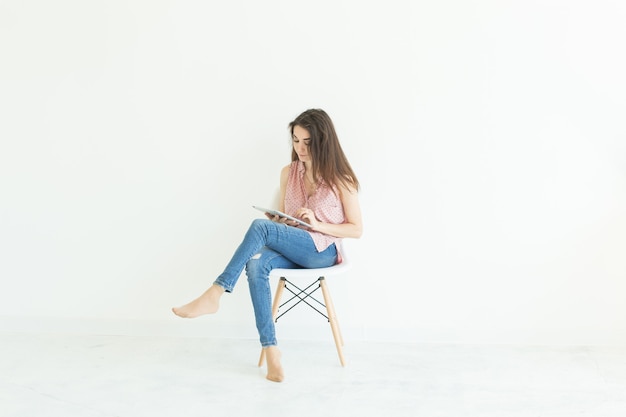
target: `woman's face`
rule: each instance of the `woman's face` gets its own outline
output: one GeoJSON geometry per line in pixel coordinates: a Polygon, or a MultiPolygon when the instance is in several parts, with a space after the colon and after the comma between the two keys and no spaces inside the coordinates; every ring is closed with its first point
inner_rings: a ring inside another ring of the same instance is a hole
{"type": "Polygon", "coordinates": [[[309,152],[310,135],[308,130],[300,126],[297,125],[293,127],[292,141],[293,147],[298,156],[300,161],[307,162],[311,162],[311,158],[309,152]]]}

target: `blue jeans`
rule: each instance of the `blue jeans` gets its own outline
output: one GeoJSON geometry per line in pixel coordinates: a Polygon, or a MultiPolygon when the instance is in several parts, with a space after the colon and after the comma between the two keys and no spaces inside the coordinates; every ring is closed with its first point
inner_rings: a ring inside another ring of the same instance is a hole
{"type": "Polygon", "coordinates": [[[337,252],[334,243],[322,252],[318,252],[310,235],[305,230],[272,221],[268,219],[256,219],[252,223],[239,246],[223,272],[218,277],[214,283],[224,288],[226,292],[232,292],[245,266],[255,317],[257,329],[259,333],[261,345],[265,347],[277,345],[274,322],[271,309],[272,305],[272,297],[269,279],[270,270],[277,268],[318,268],[332,266],[337,262],[337,252]]]}

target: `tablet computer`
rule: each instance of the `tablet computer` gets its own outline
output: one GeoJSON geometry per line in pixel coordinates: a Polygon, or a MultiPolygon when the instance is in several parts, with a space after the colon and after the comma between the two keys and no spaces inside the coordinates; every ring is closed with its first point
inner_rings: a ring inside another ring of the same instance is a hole
{"type": "Polygon", "coordinates": [[[310,228],[312,228],[312,226],[304,221],[277,210],[270,209],[257,206],[251,206],[254,208],[265,213],[269,213],[271,215],[276,216],[283,217],[296,222],[301,225],[310,228]]]}

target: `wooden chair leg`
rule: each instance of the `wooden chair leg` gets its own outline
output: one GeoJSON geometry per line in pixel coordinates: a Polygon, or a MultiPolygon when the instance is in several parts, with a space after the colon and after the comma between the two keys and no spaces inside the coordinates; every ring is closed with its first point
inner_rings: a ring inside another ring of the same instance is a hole
{"type": "Polygon", "coordinates": [[[345,359],[343,353],[343,340],[336,315],[335,310],[330,293],[326,284],[324,277],[320,277],[319,280],[327,310],[329,320],[333,335],[337,350],[341,365],[345,367],[345,359]]]}
{"type": "MultiPolygon", "coordinates": [[[[275,322],[277,316],[281,298],[283,292],[286,285],[286,280],[284,277],[280,277],[276,290],[272,307],[272,317],[275,322]]],[[[258,364],[259,367],[263,366],[265,359],[265,350],[262,348],[258,364]]]]}
{"type": "MultiPolygon", "coordinates": [[[[327,286],[324,281],[324,287],[326,288],[327,296],[327,300],[325,297],[325,304],[331,308],[327,307],[327,311],[332,312],[332,317],[334,317],[336,331],[339,338],[340,344],[343,348],[344,344],[344,340],[339,326],[338,320],[336,316],[336,312],[333,301],[327,286]]],[[[328,313],[329,317],[331,317],[331,313],[328,313]]],[[[320,286],[322,286],[321,281],[320,282],[320,286]]],[[[322,288],[322,292],[325,290],[322,288]]]]}

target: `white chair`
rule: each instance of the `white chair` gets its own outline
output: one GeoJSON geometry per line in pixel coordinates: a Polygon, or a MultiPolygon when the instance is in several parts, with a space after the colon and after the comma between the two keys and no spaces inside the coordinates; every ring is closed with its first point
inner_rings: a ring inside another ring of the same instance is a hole
{"type": "MultiPolygon", "coordinates": [[[[333,277],[349,270],[351,266],[349,254],[346,250],[346,246],[343,240],[339,247],[342,258],[342,262],[331,267],[310,269],[275,269],[271,271],[270,278],[279,278],[278,285],[274,297],[272,312],[275,322],[297,305],[304,303],[326,318],[330,324],[341,365],[345,367],[345,359],[343,353],[344,344],[332,299],[328,287],[327,278],[333,277]],[[292,294],[285,302],[280,303],[285,289],[292,294]],[[299,281],[311,282],[306,287],[301,288],[292,282],[299,281]],[[313,294],[321,289],[323,301],[315,298],[313,294]]],[[[265,359],[265,351],[262,349],[258,365],[262,366],[265,359]]]]}

